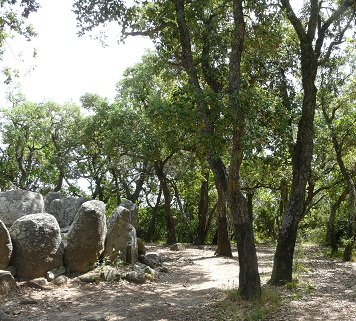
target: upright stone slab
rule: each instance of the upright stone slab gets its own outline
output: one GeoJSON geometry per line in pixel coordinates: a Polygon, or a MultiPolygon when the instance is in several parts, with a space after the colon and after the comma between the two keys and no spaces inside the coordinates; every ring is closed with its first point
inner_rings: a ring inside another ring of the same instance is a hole
{"type": "Polygon", "coordinates": [[[13,248],[11,238],[9,232],[4,223],[0,220],[0,270],[5,270],[8,266],[10,262],[12,254],[13,248]]]}
{"type": "Polygon", "coordinates": [[[70,226],[72,224],[77,212],[83,203],[89,200],[88,198],[80,197],[81,198],[71,197],[65,197],[67,198],[55,199],[51,203],[49,209],[49,213],[56,217],[60,227],[63,228],[70,226]]]}
{"type": "Polygon", "coordinates": [[[137,205],[133,203],[133,202],[129,200],[125,200],[118,206],[122,206],[128,209],[131,213],[131,223],[136,230],[137,230],[138,226],[138,209],[137,205]]]}
{"type": "Polygon", "coordinates": [[[11,263],[17,270],[17,276],[21,278],[30,279],[45,276],[46,272],[55,268],[62,266],[63,262],[63,249],[61,241],[60,227],[54,216],[46,213],[38,213],[22,217],[15,221],[9,230],[13,245],[13,256],[11,263]]]}
{"type": "Polygon", "coordinates": [[[138,259],[138,243],[136,233],[136,229],[132,226],[134,225],[130,225],[130,229],[128,235],[127,245],[126,262],[130,264],[136,263],[138,259]]]}
{"type": "Polygon", "coordinates": [[[44,202],[43,198],[41,194],[29,191],[21,190],[9,190],[11,191],[1,192],[0,195],[0,218],[7,227],[9,227],[18,219],[26,215],[36,213],[44,213],[44,202]]]}
{"type": "Polygon", "coordinates": [[[104,244],[107,230],[106,225],[105,206],[104,202],[93,200],[83,203],[81,206],[66,237],[67,243],[65,250],[64,261],[71,271],[76,272],[86,272],[94,268],[95,264],[102,253],[104,249],[104,244]]]}
{"type": "Polygon", "coordinates": [[[48,213],[50,213],[50,205],[54,199],[60,199],[65,198],[58,192],[52,192],[52,191],[48,193],[44,196],[44,198],[45,212],[48,213]]]}
{"type": "Polygon", "coordinates": [[[111,263],[119,259],[125,262],[127,254],[127,245],[130,231],[132,227],[131,222],[131,211],[126,208],[122,206],[118,206],[107,220],[107,234],[105,242],[105,248],[103,256],[108,258],[111,263]]]}

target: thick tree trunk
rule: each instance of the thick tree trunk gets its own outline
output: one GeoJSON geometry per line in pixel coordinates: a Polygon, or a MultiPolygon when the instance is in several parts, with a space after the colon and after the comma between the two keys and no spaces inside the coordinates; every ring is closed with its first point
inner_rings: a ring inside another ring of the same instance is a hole
{"type": "Polygon", "coordinates": [[[160,187],[162,190],[164,198],[165,204],[165,212],[167,231],[167,244],[172,244],[176,243],[176,238],[174,222],[172,213],[171,204],[171,197],[170,193],[166,176],[164,173],[163,168],[164,170],[164,165],[162,161],[161,160],[155,162],[155,166],[156,174],[160,182],[160,187]]]}

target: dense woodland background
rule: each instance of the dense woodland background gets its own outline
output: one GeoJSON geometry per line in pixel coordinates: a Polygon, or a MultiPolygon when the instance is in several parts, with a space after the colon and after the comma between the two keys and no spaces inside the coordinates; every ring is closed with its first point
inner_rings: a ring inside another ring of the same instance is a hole
{"type": "MultiPolygon", "coordinates": [[[[295,240],[328,244],[334,253],[345,246],[344,260],[350,260],[355,239],[356,101],[355,1],[305,1],[303,5],[284,0],[244,1],[211,0],[135,1],[126,7],[125,1],[75,0],[74,4],[79,33],[95,32],[95,27],[110,22],[116,22],[123,38],[140,35],[149,37],[154,41],[156,50],[146,53],[141,62],[127,69],[118,84],[115,102],[91,93],[83,93],[80,105],[70,104],[60,105],[52,101],[30,102],[19,92],[9,92],[8,99],[13,107],[1,110],[0,191],[17,188],[40,192],[59,191],[67,195],[84,195],[106,202],[108,215],[125,198],[137,203],[140,209],[138,235],[148,242],[189,242],[200,244],[216,242],[219,255],[231,255],[230,241],[238,240],[240,266],[246,265],[246,272],[254,265],[254,240],[278,242],[274,270],[271,280],[275,283],[291,279],[291,271],[281,271],[277,263],[281,256],[293,256],[295,240]]],[[[26,18],[31,11],[40,10],[35,0],[13,1],[1,1],[0,46],[6,48],[5,39],[14,31],[28,37],[33,35],[32,29],[26,28],[26,18]],[[11,10],[21,3],[23,14],[16,14],[11,10]]],[[[255,275],[240,276],[240,287],[247,298],[259,296],[259,280],[257,268],[255,275]],[[244,282],[252,279],[256,287],[244,289],[244,282]]],[[[4,69],[10,82],[13,75],[10,65],[4,69]]]]}

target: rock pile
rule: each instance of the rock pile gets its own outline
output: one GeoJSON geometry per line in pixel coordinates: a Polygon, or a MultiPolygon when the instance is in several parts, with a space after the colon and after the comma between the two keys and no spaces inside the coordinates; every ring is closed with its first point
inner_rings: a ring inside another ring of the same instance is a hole
{"type": "Polygon", "coordinates": [[[53,282],[62,275],[61,284],[65,283],[64,274],[70,272],[85,273],[93,269],[98,261],[132,263],[136,263],[138,259],[138,244],[136,233],[138,218],[138,207],[130,201],[126,201],[118,206],[107,219],[104,202],[84,198],[64,197],[57,193],[50,193],[44,197],[40,194],[21,190],[14,190],[0,193],[0,295],[13,291],[13,283],[10,279],[15,275],[20,279],[42,279],[53,282]]]}

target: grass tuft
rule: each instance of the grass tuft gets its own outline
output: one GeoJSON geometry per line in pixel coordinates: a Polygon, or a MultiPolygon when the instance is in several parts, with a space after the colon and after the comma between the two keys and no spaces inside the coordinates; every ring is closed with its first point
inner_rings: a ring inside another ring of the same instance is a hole
{"type": "Polygon", "coordinates": [[[216,304],[215,311],[215,320],[220,321],[226,320],[237,321],[242,320],[247,321],[264,320],[279,310],[281,303],[281,299],[280,294],[276,292],[271,288],[265,285],[262,289],[262,294],[260,299],[258,300],[247,301],[242,298],[238,290],[234,289],[224,291],[224,298],[216,304]]]}

